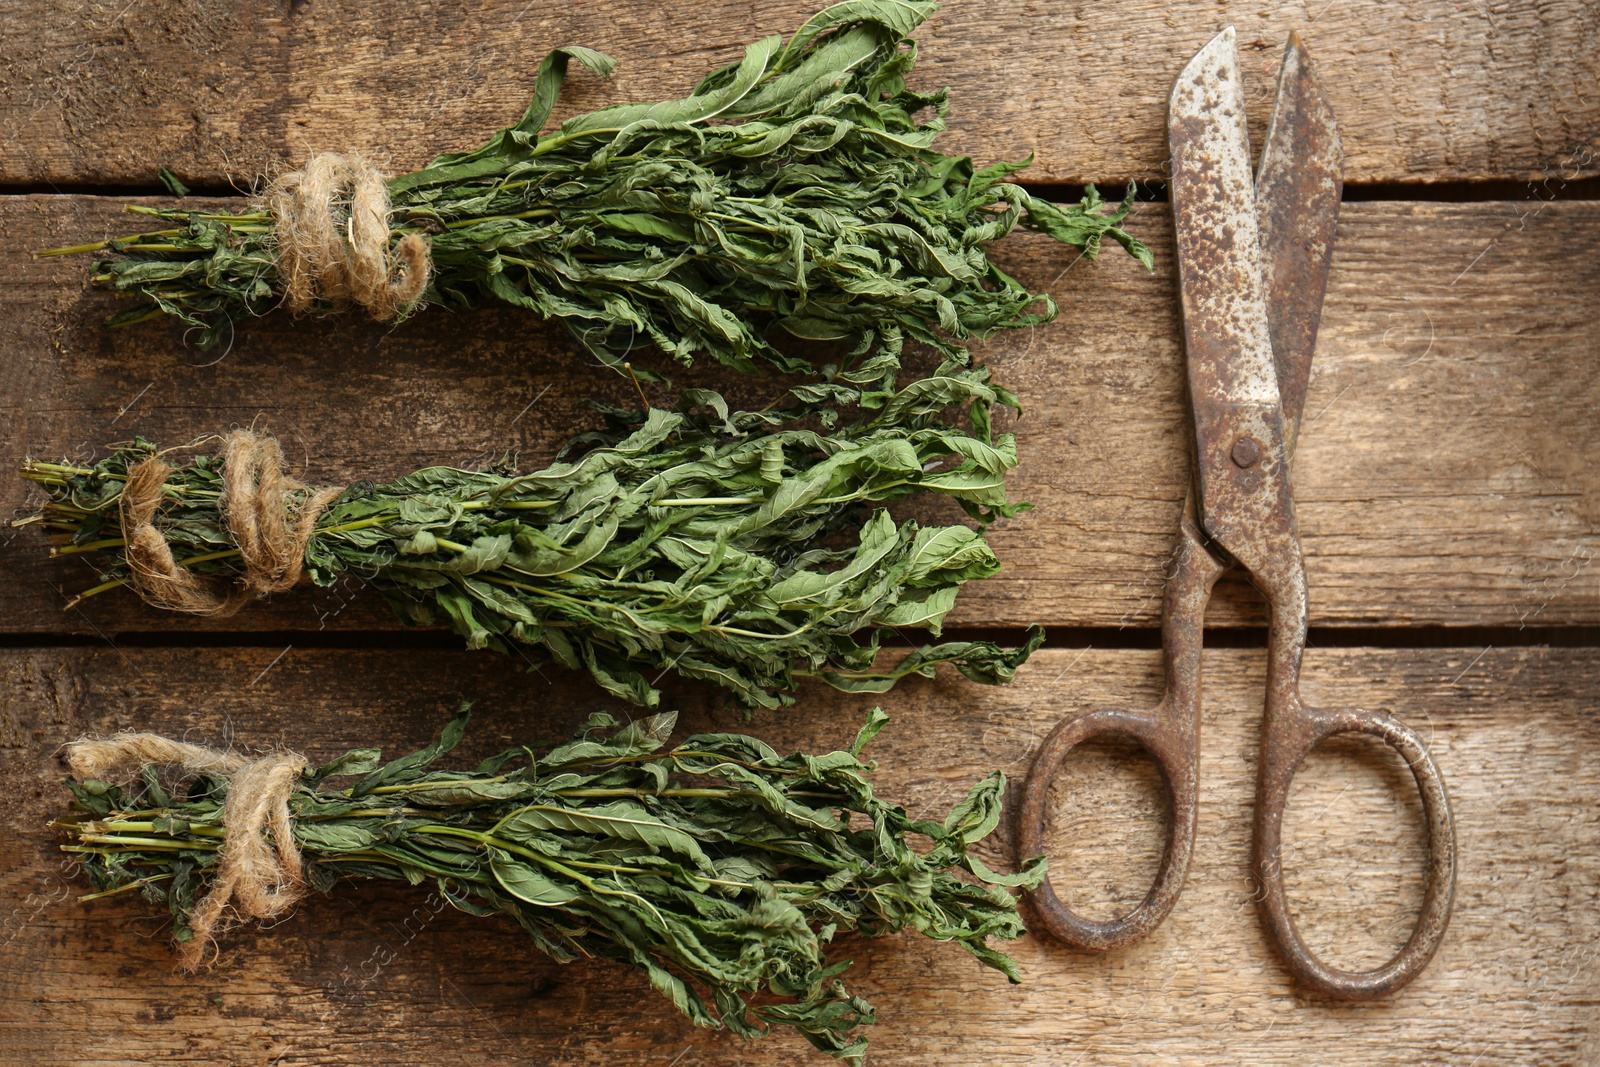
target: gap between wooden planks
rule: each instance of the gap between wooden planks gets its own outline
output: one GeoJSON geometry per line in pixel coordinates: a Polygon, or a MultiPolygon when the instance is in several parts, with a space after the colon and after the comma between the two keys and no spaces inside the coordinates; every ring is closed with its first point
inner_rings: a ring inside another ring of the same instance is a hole
{"type": "MultiPolygon", "coordinates": [[[[1369,202],[1345,204],[1294,478],[1315,625],[1558,626],[1600,622],[1600,468],[1590,461],[1600,440],[1600,360],[1593,327],[1600,309],[1600,202],[1425,204],[1369,202]]],[[[282,313],[244,324],[226,354],[184,351],[181,326],[151,324],[110,332],[101,325],[116,300],[85,285],[87,257],[40,260],[0,256],[0,287],[10,312],[0,326],[0,455],[85,458],[106,443],[140,433],[167,445],[251,423],[277,433],[301,476],[324,484],[393,477],[430,464],[475,465],[515,452],[527,466],[548,461],[559,441],[597,421],[585,399],[634,403],[629,382],[584,362],[562,327],[507,308],[457,314],[434,309],[393,330],[351,316],[294,322],[282,313]]],[[[1153,627],[1186,483],[1189,445],[1169,216],[1164,205],[1143,205],[1129,225],[1154,247],[1160,267],[1150,276],[1115,250],[1092,263],[1032,235],[999,242],[997,256],[1029,286],[1054,293],[1063,311],[1054,325],[1002,335],[976,351],[1025,402],[1025,416],[1000,421],[1018,434],[1023,463],[1010,479],[1013,495],[1038,507],[991,532],[1004,572],[963,592],[951,625],[1153,627]]],[[[0,541],[0,630],[30,634],[215,629],[392,629],[397,626],[375,594],[299,591],[220,623],[198,623],[113,593],[64,616],[65,595],[96,582],[84,560],[46,560],[43,539],[24,529],[0,541]]],[[[0,246],[33,250],[120,232],[136,221],[115,198],[0,197],[0,246]]],[[[779,386],[710,365],[688,372],[668,368],[678,386],[709,385],[759,407],[779,386]]],[[[1210,616],[1214,626],[1259,623],[1260,604],[1237,577],[1224,583],[1210,616]]],[[[34,490],[11,476],[0,477],[0,516],[23,513],[34,490]]],[[[955,507],[925,502],[902,510],[937,521],[961,521],[955,507]]]]}
{"type": "MultiPolygon", "coordinates": [[[[0,164],[0,183],[63,183],[153,186],[158,163],[198,186],[248,185],[259,171],[286,162],[299,166],[311,152],[357,150],[394,169],[414,169],[439,152],[473,148],[523,114],[541,56],[557,45],[588,44],[621,61],[610,82],[576,72],[555,120],[608,104],[678,97],[761,35],[794,31],[824,0],[529,3],[512,0],[430,10],[377,8],[351,0],[305,4],[268,0],[209,6],[173,0],[109,0],[68,7],[41,0],[24,0],[9,11],[8,62],[0,68],[0,135],[13,149],[0,164]]],[[[1350,182],[1571,179],[1600,172],[1600,9],[1582,0],[1550,0],[1537,4],[1467,4],[1430,0],[1399,5],[1320,0],[1273,6],[1195,1],[1039,4],[1026,0],[952,0],[917,33],[921,55],[914,88],[952,87],[952,128],[941,147],[988,162],[1036,156],[1029,180],[1074,183],[1161,179],[1166,151],[1162,123],[1171,82],[1194,51],[1225,25],[1237,26],[1256,140],[1263,130],[1287,32],[1302,32],[1340,120],[1350,182]]]]}
{"type": "MultiPolygon", "coordinates": [[[[521,672],[500,658],[468,654],[189,649],[0,651],[0,780],[11,799],[0,844],[0,1003],[0,1062],[87,1067],[131,1062],[444,1065],[459,1064],[787,1064],[824,1061],[787,1036],[751,1044],[693,1029],[639,979],[610,964],[555,965],[529,949],[510,923],[455,915],[418,888],[347,884],[270,929],[231,937],[216,970],[194,977],[175,975],[158,908],[133,899],[78,905],[45,823],[63,809],[58,745],[81,734],[139,727],[252,751],[292,745],[318,762],[356,745],[382,744],[391,756],[430,739],[462,695],[479,702],[460,762],[536,737],[560,737],[597,706],[590,686],[521,672]]],[[[1305,668],[1308,699],[1392,707],[1423,729],[1452,790],[1462,854],[1454,920],[1440,955],[1416,984],[1380,1005],[1339,1005],[1296,997],[1260,931],[1247,882],[1248,830],[1265,654],[1227,649],[1207,654],[1200,823],[1190,884],[1170,920],[1145,944],[1106,956],[1082,954],[1033,936],[1011,945],[1026,979],[1015,988],[953,948],[902,937],[840,945],[859,964],[850,981],[880,1009],[872,1062],[882,1066],[953,1062],[995,1064],[1289,1063],[1358,1064],[1568,1064],[1594,1061],[1600,925],[1600,661],[1590,649],[1311,650],[1305,668]]],[[[1420,896],[1421,821],[1404,767],[1360,743],[1321,747],[1297,781],[1288,819],[1290,894],[1312,944],[1345,965],[1370,965],[1402,940],[1420,896]]],[[[939,815],[991,767],[1023,775],[1039,738],[1064,714],[1158,698],[1159,668],[1155,652],[1045,650],[1024,668],[1011,689],[985,689],[954,679],[906,684],[884,701],[895,720],[873,745],[879,791],[921,817],[939,815]]],[[[1161,795],[1153,767],[1123,750],[1075,756],[1059,782],[1058,821],[1049,843],[1064,893],[1085,910],[1110,912],[1142,896],[1159,852],[1161,795]]],[[[680,738],[695,730],[750,729],[782,751],[846,745],[870,701],[815,688],[797,710],[741,717],[707,705],[704,689],[682,690],[680,738]]],[[[1010,869],[1010,823],[982,858],[1010,869]]]]}

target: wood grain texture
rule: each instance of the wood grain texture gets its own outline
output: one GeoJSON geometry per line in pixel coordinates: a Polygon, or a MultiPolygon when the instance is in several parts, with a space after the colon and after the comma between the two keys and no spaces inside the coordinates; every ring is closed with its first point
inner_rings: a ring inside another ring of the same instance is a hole
{"type": "MultiPolygon", "coordinates": [[[[1600,345],[1594,332],[1600,289],[1600,204],[1351,204],[1345,205],[1294,481],[1316,625],[1556,625],[1600,622],[1600,467],[1590,462],[1600,442],[1600,345]]],[[[434,310],[392,330],[352,317],[294,321],[281,313],[243,325],[225,356],[184,351],[181,328],[156,324],[109,332],[101,324],[115,299],[85,286],[85,259],[38,260],[0,256],[0,288],[8,313],[0,325],[0,455],[79,456],[137,432],[168,445],[253,422],[281,436],[301,476],[323,484],[392,477],[429,464],[473,464],[513,451],[529,464],[547,462],[558,442],[595,421],[586,398],[631,402],[627,381],[583,363],[563,329],[508,308],[453,314],[434,310]]],[[[1160,268],[1149,276],[1119,253],[1091,263],[1031,235],[1002,241],[998,255],[1029,286],[1053,292],[1063,309],[1056,324],[998,338],[979,351],[1028,406],[1015,428],[1023,459],[1011,485],[1037,508],[992,530],[1004,573],[967,589],[950,621],[959,625],[1153,626],[1158,622],[1161,586],[1186,485],[1189,443],[1169,217],[1163,205],[1145,205],[1130,225],[1154,247],[1160,268]]],[[[83,560],[48,560],[34,532],[8,530],[0,555],[0,630],[36,633],[195,629],[389,628],[395,625],[377,598],[351,590],[294,592],[221,623],[199,623],[114,593],[63,616],[63,594],[95,583],[83,560]]],[[[16,251],[96,238],[127,225],[119,200],[44,196],[0,199],[0,247],[16,251]]],[[[677,385],[712,385],[761,405],[778,386],[711,366],[673,375],[677,385]]],[[[1259,622],[1260,609],[1247,583],[1228,579],[1210,615],[1217,626],[1259,622]]],[[[31,488],[11,476],[0,478],[0,516],[24,512],[31,488]]],[[[914,512],[954,522],[955,508],[924,502],[914,512]]]]}
{"type": "MultiPolygon", "coordinates": [[[[158,162],[195,184],[245,183],[275,164],[300,165],[312,150],[358,150],[395,169],[413,169],[439,151],[474,147],[524,111],[540,57],[554,46],[584,43],[621,61],[610,82],[578,75],[556,119],[610,103],[678,97],[761,35],[791,31],[823,4],[821,0],[673,0],[649,4],[499,0],[476,5],[374,6],[354,0],[254,0],[221,6],[198,0],[7,1],[4,18],[13,27],[0,68],[0,183],[152,184],[158,162]]],[[[1237,26],[1257,137],[1266,121],[1279,54],[1290,29],[1305,35],[1342,127],[1350,181],[1377,182],[1512,178],[1537,182],[1600,173],[1600,10],[1586,0],[1347,2],[1260,4],[1203,0],[1042,3],[1037,0],[952,0],[918,35],[922,53],[918,87],[952,86],[954,109],[947,148],[989,161],[1037,155],[1030,179],[1073,183],[1160,179],[1166,154],[1163,121],[1170,82],[1192,54],[1223,25],[1237,26]]]]}
{"type": "MultiPolygon", "coordinates": [[[[254,750],[292,744],[316,761],[363,742],[413,747],[430,737],[462,694],[480,701],[462,761],[534,735],[557,736],[595,706],[589,687],[517,672],[501,659],[471,654],[190,649],[73,649],[0,652],[0,780],[9,795],[0,847],[0,1061],[43,1065],[182,1064],[781,1064],[824,1062],[784,1035],[753,1044],[693,1029],[621,967],[603,964],[556,965],[527,950],[511,925],[443,910],[425,889],[348,883],[274,927],[232,936],[215,970],[189,979],[175,974],[160,917],[146,904],[121,898],[83,906],[44,823],[62,809],[60,744],[78,735],[134,727],[254,750]]],[[[1171,918],[1144,944],[1106,956],[1086,955],[1032,936],[1013,944],[1026,984],[1014,988],[952,948],[906,937],[848,943],[854,985],[877,1004],[883,1021],[871,1034],[875,1064],[1291,1064],[1569,1064],[1593,1061],[1600,976],[1600,658],[1592,649],[1312,650],[1306,664],[1309,699],[1393,706],[1425,732],[1453,793],[1462,858],[1454,922],[1439,956],[1417,982],[1383,1004],[1343,1006],[1296,995],[1260,931],[1247,884],[1248,825],[1265,653],[1230,649],[1208,654],[1199,838],[1188,888],[1171,918]]],[[[1319,748],[1297,780],[1288,819],[1290,896],[1313,945],[1346,965],[1369,964],[1400,942],[1420,897],[1421,818],[1403,767],[1360,743],[1319,748]]],[[[1003,691],[948,680],[907,684],[888,706],[896,720],[873,746],[881,791],[923,817],[941,811],[990,767],[1022,775],[1039,739],[1062,714],[1157,699],[1161,680],[1154,652],[1045,650],[1003,691]]],[[[1151,765],[1128,751],[1077,754],[1058,781],[1060,818],[1049,839],[1060,883],[1076,905],[1105,912],[1141,896],[1154,865],[1161,797],[1151,765]]],[[[818,690],[792,712],[759,714],[748,724],[687,694],[683,730],[749,728],[783,750],[847,744],[868,701],[818,690]]],[[[985,862],[1011,864],[1009,837],[985,845],[985,862]]]]}

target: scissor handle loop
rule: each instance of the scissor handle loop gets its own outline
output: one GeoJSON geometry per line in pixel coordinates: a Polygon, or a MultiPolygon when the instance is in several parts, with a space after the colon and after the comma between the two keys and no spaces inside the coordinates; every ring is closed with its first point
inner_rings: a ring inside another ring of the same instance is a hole
{"type": "Polygon", "coordinates": [[[1443,940],[1453,904],[1457,853],[1454,821],[1444,780],[1419,734],[1387,711],[1333,711],[1304,707],[1264,737],[1256,810],[1255,867],[1263,916],[1292,974],[1314,992],[1344,1000],[1374,1000],[1402,988],[1425,969],[1443,940]],[[1357,732],[1380,738],[1405,759],[1418,786],[1428,829],[1430,856],[1424,900],[1408,942],[1384,965],[1368,971],[1349,971],[1325,965],[1303,942],[1288,908],[1283,879],[1281,852],[1282,821],[1289,789],[1296,772],[1313,747],[1330,736],[1357,732]]]}
{"type": "Polygon", "coordinates": [[[1049,789],[1053,777],[1072,748],[1092,738],[1109,735],[1129,736],[1153,757],[1163,777],[1169,803],[1170,825],[1162,861],[1152,886],[1142,903],[1126,915],[1107,921],[1089,920],[1075,913],[1059,900],[1048,877],[1030,896],[1047,929],[1058,938],[1077,947],[1102,951],[1137,943],[1162,922],[1173,907],[1184,885],[1193,849],[1197,804],[1198,751],[1192,736],[1186,740],[1172,731],[1172,724],[1163,721],[1161,712],[1143,713],[1105,709],[1061,721],[1041,745],[1025,783],[1019,823],[1019,841],[1022,857],[1037,856],[1043,851],[1049,789]]]}

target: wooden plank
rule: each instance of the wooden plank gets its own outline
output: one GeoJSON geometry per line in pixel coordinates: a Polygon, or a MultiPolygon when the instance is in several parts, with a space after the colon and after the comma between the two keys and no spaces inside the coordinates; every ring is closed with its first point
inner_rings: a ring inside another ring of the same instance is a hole
{"type": "MultiPolygon", "coordinates": [[[[177,976],[158,916],[137,900],[78,905],[45,824],[61,807],[59,745],[76,736],[135,726],[248,749],[289,744],[320,760],[363,742],[415,747],[439,728],[459,695],[476,696],[480,712],[461,759],[569,728],[595,704],[589,688],[516,672],[501,659],[462,653],[336,652],[264,649],[10,650],[0,654],[0,776],[11,800],[0,840],[0,890],[9,907],[0,924],[0,1060],[91,1067],[132,1062],[705,1064],[823,1062],[786,1035],[751,1044],[693,1029],[633,976],[609,964],[554,965],[529,950],[510,924],[443,911],[420,889],[348,884],[272,928],[233,936],[212,972],[177,976]]],[[[1208,654],[1202,801],[1194,869],[1178,909],[1147,943],[1105,956],[1077,953],[1033,935],[1012,945],[1026,981],[1015,989],[950,947],[899,938],[847,944],[854,985],[878,1004],[874,1064],[1286,1063],[1367,1064],[1567,1064],[1594,1060],[1600,914],[1600,658],[1592,649],[1311,650],[1307,698],[1393,706],[1426,730],[1455,799],[1461,860],[1456,912],[1441,954],[1412,987],[1378,1005],[1336,1005],[1294,993],[1254,917],[1247,875],[1249,815],[1265,653],[1225,649],[1208,654]]],[[[1369,963],[1399,943],[1420,896],[1420,816],[1403,768],[1360,744],[1323,746],[1297,780],[1289,817],[1291,895],[1312,944],[1348,966],[1369,963]]],[[[1160,672],[1155,652],[1045,650],[1003,691],[947,680],[906,685],[888,705],[896,720],[874,745],[881,793],[931,816],[992,766],[1021,775],[1038,740],[1063,713],[1157,699],[1160,672]]],[[[1102,749],[1069,762],[1050,844],[1071,900],[1101,914],[1141,896],[1155,862],[1160,794],[1150,765],[1126,751],[1102,749]]],[[[749,728],[782,749],[846,744],[868,702],[818,689],[791,712],[759,714],[748,724],[689,695],[684,730],[749,728]]],[[[1010,838],[985,845],[985,862],[1010,864],[1010,838]]]]}
{"type": "MultiPolygon", "coordinates": [[[[261,0],[212,8],[175,0],[94,0],[77,6],[24,0],[10,5],[8,60],[0,69],[0,134],[13,149],[0,162],[0,183],[152,184],[158,162],[195,184],[249,183],[263,168],[303,162],[311,150],[357,150],[394,169],[411,169],[440,151],[473,147],[523,112],[541,55],[557,45],[586,44],[615,55],[621,66],[609,83],[579,75],[556,118],[612,103],[686,94],[710,68],[736,59],[744,42],[797,27],[823,0],[530,4],[522,0],[392,10],[350,1],[306,4],[261,0]]],[[[955,105],[947,148],[989,161],[1037,155],[1032,180],[1074,183],[1161,179],[1166,152],[1163,122],[1170,82],[1197,48],[1225,24],[1238,27],[1257,139],[1267,116],[1278,57],[1290,29],[1304,33],[1344,131],[1349,181],[1368,182],[1569,178],[1600,173],[1600,13],[1584,0],[1473,4],[1420,0],[1401,5],[1128,0],[1096,5],[953,1],[917,35],[923,52],[918,87],[952,86],[955,105]]]]}
{"type": "MultiPolygon", "coordinates": [[[[1550,205],[1346,204],[1295,476],[1315,624],[1557,625],[1600,621],[1600,468],[1589,462],[1600,440],[1600,362],[1592,329],[1600,283],[1600,204],[1569,201],[1550,205]]],[[[0,288],[10,313],[0,327],[0,456],[78,454],[137,432],[168,444],[256,421],[280,435],[306,478],[325,483],[395,476],[432,463],[469,464],[518,450],[528,464],[546,461],[559,441],[594,422],[586,397],[631,402],[629,383],[581,364],[563,330],[507,308],[460,315],[433,311],[392,330],[352,317],[295,322],[280,313],[243,326],[225,357],[182,351],[180,329],[151,325],[110,332],[100,325],[114,299],[84,286],[84,260],[0,259],[0,288]]],[[[1163,205],[1148,205],[1130,224],[1153,245],[1161,268],[1152,277],[1113,253],[1091,265],[1029,236],[1002,242],[1001,257],[1028,285],[1053,291],[1064,309],[1056,324],[994,340],[980,352],[1025,400],[1014,494],[1038,507],[992,532],[1005,572],[965,592],[951,622],[968,625],[1153,626],[1185,486],[1188,443],[1169,218],[1163,205]]],[[[219,628],[296,629],[393,627],[379,599],[350,591],[293,593],[221,623],[198,623],[114,593],[63,617],[63,589],[81,590],[95,581],[83,560],[46,560],[36,534],[9,530],[0,552],[0,629],[32,633],[219,628]]],[[[90,198],[0,198],[0,241],[10,248],[40,248],[117,232],[122,201],[90,198]]],[[[674,375],[679,384],[713,385],[759,406],[777,386],[710,368],[674,375]]],[[[1260,609],[1244,581],[1229,580],[1211,614],[1218,626],[1256,622],[1260,609]]],[[[16,478],[0,478],[0,516],[24,511],[30,489],[16,478]]],[[[955,508],[918,506],[925,517],[955,521],[955,508]]]]}

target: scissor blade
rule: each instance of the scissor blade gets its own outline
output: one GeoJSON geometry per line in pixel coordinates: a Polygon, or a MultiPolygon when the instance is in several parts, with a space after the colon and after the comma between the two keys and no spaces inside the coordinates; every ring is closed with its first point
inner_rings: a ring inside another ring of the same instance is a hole
{"type": "Polygon", "coordinates": [[[1262,278],[1267,302],[1269,331],[1278,371],[1279,388],[1291,452],[1302,412],[1332,255],[1342,188],[1342,150],[1337,125],[1329,102],[1313,72],[1309,56],[1297,33],[1290,34],[1281,66],[1275,103],[1256,179],[1256,196],[1262,255],[1262,278]]]}
{"type": "Polygon", "coordinates": [[[1295,542],[1277,369],[1273,357],[1262,278],[1257,212],[1241,78],[1233,29],[1228,28],[1206,45],[1180,74],[1170,100],[1168,121],[1172,171],[1171,194],[1183,313],[1190,398],[1194,417],[1201,524],[1210,536],[1254,572],[1295,542]]]}
{"type": "Polygon", "coordinates": [[[1172,159],[1171,189],[1191,383],[1200,385],[1196,399],[1277,403],[1279,396],[1261,280],[1258,224],[1242,87],[1233,30],[1230,26],[1205,46],[1184,69],[1173,91],[1169,108],[1169,137],[1172,159]]]}

